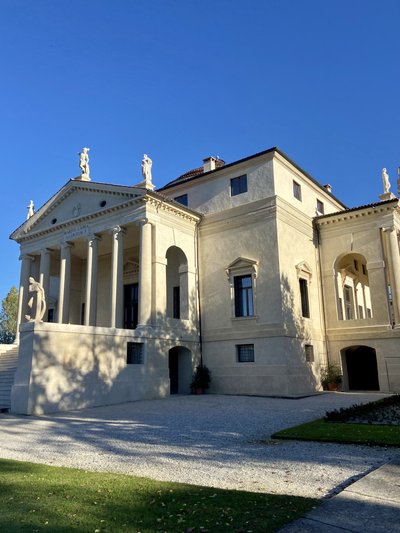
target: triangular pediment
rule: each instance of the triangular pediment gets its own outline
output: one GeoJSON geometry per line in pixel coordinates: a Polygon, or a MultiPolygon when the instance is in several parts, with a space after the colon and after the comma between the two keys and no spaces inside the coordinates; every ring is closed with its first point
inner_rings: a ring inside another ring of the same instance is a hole
{"type": "Polygon", "coordinates": [[[248,259],[245,257],[239,257],[234,260],[231,264],[226,267],[225,272],[227,273],[228,277],[234,274],[243,274],[253,272],[257,275],[257,270],[258,262],[253,259],[248,259]]]}
{"type": "Polygon", "coordinates": [[[140,188],[71,180],[61,189],[32,216],[13,233],[10,238],[17,239],[31,233],[37,233],[75,222],[83,222],[90,218],[101,216],[125,206],[130,202],[141,199],[147,192],[140,188]]]}

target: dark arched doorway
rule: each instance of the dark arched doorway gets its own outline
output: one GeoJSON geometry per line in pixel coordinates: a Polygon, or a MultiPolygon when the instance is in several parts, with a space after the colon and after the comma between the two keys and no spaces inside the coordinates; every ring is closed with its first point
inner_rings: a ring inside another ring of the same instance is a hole
{"type": "Polygon", "coordinates": [[[175,347],[169,350],[169,367],[170,389],[170,394],[190,394],[190,385],[192,377],[192,355],[189,349],[182,347],[175,347]]]}
{"type": "Polygon", "coordinates": [[[349,390],[379,390],[378,370],[377,367],[376,352],[373,348],[366,346],[352,346],[343,351],[346,365],[349,390]]]}

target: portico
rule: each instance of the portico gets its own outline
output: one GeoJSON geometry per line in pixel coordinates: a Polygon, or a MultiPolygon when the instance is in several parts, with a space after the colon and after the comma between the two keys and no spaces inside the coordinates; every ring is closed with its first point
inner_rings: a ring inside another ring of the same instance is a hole
{"type": "MultiPolygon", "coordinates": [[[[116,367],[126,374],[125,368],[129,341],[139,343],[145,368],[141,368],[142,387],[150,387],[144,394],[152,397],[169,393],[168,350],[179,345],[190,351],[192,367],[199,358],[197,321],[196,252],[194,242],[200,216],[182,207],[166,201],[156,193],[140,188],[111,186],[89,182],[69,181],[59,193],[25,223],[24,230],[14,232],[21,245],[20,305],[18,319],[20,326],[20,352],[28,359],[32,356],[30,373],[17,372],[13,395],[18,412],[30,411],[29,402],[37,404],[37,400],[24,400],[21,405],[21,397],[35,396],[33,392],[21,394],[21,386],[33,391],[32,378],[42,383],[43,369],[36,374],[34,368],[48,341],[52,344],[52,353],[59,351],[64,354],[74,345],[74,355],[68,355],[68,366],[75,366],[85,352],[85,361],[97,360],[104,347],[103,367],[115,366],[114,354],[119,352],[120,362],[116,367]],[[38,280],[44,289],[49,305],[42,324],[27,323],[28,305],[28,289],[30,276],[38,280]],[[108,339],[106,345],[99,349],[100,338],[108,339]],[[159,368],[150,378],[148,368],[159,368]],[[113,352],[107,355],[107,348],[113,352]]],[[[109,402],[125,401],[125,386],[109,394],[109,402]]],[[[84,405],[95,405],[105,393],[99,389],[96,399],[81,398],[84,405]]],[[[56,356],[61,376],[65,371],[65,357],[56,356]]],[[[58,403],[49,401],[45,410],[59,409],[58,403]]],[[[68,406],[74,405],[71,399],[74,395],[68,392],[68,406]]],[[[92,382],[90,395],[96,390],[96,384],[92,382]]],[[[112,379],[113,389],[119,370],[112,379]]]]}

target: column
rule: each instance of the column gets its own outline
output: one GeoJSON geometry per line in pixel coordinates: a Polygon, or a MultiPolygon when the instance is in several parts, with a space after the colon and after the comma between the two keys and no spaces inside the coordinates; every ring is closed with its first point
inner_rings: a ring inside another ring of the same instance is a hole
{"type": "Polygon", "coordinates": [[[167,261],[165,257],[155,257],[153,264],[154,276],[153,280],[154,282],[152,288],[152,309],[154,310],[155,316],[159,325],[165,320],[167,312],[167,294],[166,273],[167,261]]]}
{"type": "Polygon", "coordinates": [[[189,273],[187,264],[179,266],[179,274],[180,296],[180,319],[189,319],[189,292],[188,281],[189,273]]]}
{"type": "Polygon", "coordinates": [[[51,250],[47,249],[42,249],[40,255],[40,267],[39,282],[42,286],[44,290],[45,297],[47,302],[49,301],[50,274],[51,250]]]}
{"type": "Polygon", "coordinates": [[[118,226],[112,229],[112,250],[111,273],[111,296],[110,300],[111,306],[110,317],[111,315],[110,326],[114,328],[123,328],[123,237],[125,230],[118,226]]]}
{"type": "Polygon", "coordinates": [[[73,245],[67,242],[61,245],[60,264],[60,281],[58,305],[58,310],[57,323],[67,323],[69,319],[70,282],[71,274],[71,249],[73,245]]]}
{"type": "Polygon", "coordinates": [[[97,302],[97,290],[98,256],[98,242],[100,239],[97,235],[93,235],[88,238],[87,263],[86,282],[86,291],[84,324],[94,326],[96,325],[97,302]]]}
{"type": "Polygon", "coordinates": [[[396,324],[400,324],[400,255],[397,234],[397,230],[393,227],[384,229],[387,240],[387,245],[389,268],[389,277],[392,291],[393,307],[396,324]]]}
{"type": "Polygon", "coordinates": [[[140,238],[139,261],[139,296],[138,325],[145,325],[151,322],[152,300],[152,227],[147,218],[140,222],[140,238]]]}
{"type": "Polygon", "coordinates": [[[19,295],[18,303],[17,324],[17,328],[15,342],[18,343],[19,341],[19,328],[20,324],[24,322],[24,319],[27,307],[28,298],[29,282],[31,263],[33,256],[25,254],[20,256],[21,264],[20,278],[19,295]]]}

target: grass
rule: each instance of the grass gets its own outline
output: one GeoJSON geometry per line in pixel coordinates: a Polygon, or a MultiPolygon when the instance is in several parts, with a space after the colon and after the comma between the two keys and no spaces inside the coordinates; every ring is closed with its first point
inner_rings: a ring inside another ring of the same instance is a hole
{"type": "Polygon", "coordinates": [[[35,532],[51,531],[62,532],[76,531],[97,533],[126,531],[131,533],[169,532],[173,533],[240,532],[273,532],[307,512],[316,504],[317,500],[306,498],[210,488],[176,483],[159,482],[143,478],[106,473],[94,473],[80,470],[47,466],[0,459],[0,530],[8,533],[24,531],[35,532]]]}
{"type": "Polygon", "coordinates": [[[360,444],[386,446],[400,446],[400,426],[384,425],[361,424],[338,422],[330,422],[323,419],[319,419],[314,421],[280,431],[271,436],[271,438],[305,440],[353,444],[360,444]]]}

